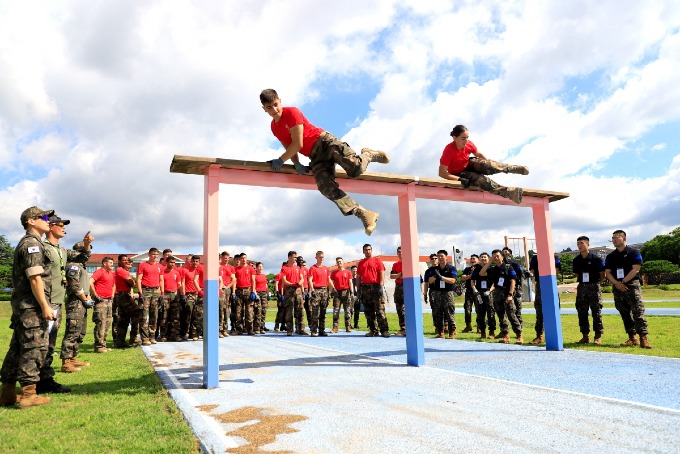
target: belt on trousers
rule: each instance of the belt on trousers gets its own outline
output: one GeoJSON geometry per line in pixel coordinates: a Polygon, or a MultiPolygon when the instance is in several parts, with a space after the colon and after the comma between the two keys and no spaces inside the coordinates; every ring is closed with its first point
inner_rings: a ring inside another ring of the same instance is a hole
{"type": "Polygon", "coordinates": [[[237,290],[245,290],[250,289],[250,287],[237,287],[237,290]]]}
{"type": "Polygon", "coordinates": [[[320,287],[314,287],[315,290],[321,289],[325,289],[328,287],[326,286],[322,286],[320,287]]]}
{"type": "Polygon", "coordinates": [[[198,293],[199,292],[185,292],[186,295],[194,295],[198,293]]]}
{"type": "Polygon", "coordinates": [[[101,297],[100,295],[99,299],[102,300],[110,300],[113,298],[111,297],[101,297]]]}
{"type": "Polygon", "coordinates": [[[147,289],[154,290],[159,289],[159,286],[153,287],[142,286],[142,289],[147,289]]]}
{"type": "Polygon", "coordinates": [[[129,290],[127,291],[122,291],[116,292],[116,295],[128,294],[129,296],[129,290]]]}

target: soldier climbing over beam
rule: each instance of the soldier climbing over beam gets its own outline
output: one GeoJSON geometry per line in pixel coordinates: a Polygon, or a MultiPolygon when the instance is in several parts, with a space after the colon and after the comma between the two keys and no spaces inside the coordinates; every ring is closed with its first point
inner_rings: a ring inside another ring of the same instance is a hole
{"type": "Polygon", "coordinates": [[[364,208],[342,191],[335,180],[335,167],[336,163],[342,167],[350,178],[356,178],[365,172],[370,162],[389,163],[390,159],[386,152],[363,148],[359,155],[347,144],[322,129],[311,124],[297,107],[283,107],[277,92],[272,89],[264,89],[259,96],[264,111],[272,117],[271,128],[272,132],[286,150],[280,157],[271,161],[272,170],[279,171],[286,160],[291,159],[298,173],[305,176],[310,170],[314,177],[320,192],[327,198],[334,202],[345,216],[354,215],[362,221],[367,235],[371,235],[376,226],[379,214],[364,208]],[[310,160],[309,168],[300,163],[298,153],[307,156],[310,160]]]}

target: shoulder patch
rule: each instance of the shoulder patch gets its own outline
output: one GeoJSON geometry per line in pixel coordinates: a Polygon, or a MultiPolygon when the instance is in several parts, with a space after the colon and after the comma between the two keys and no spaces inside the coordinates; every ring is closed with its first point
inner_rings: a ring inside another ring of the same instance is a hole
{"type": "Polygon", "coordinates": [[[40,248],[37,246],[29,246],[27,250],[29,254],[36,253],[40,252],[40,248]]]}
{"type": "Polygon", "coordinates": [[[79,270],[79,267],[75,265],[73,265],[69,268],[72,270],[79,270]]]}

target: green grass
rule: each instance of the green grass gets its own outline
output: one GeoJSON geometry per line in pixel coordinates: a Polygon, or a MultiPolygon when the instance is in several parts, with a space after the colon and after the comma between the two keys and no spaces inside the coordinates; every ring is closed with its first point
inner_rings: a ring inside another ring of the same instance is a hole
{"type": "MultiPolygon", "coordinates": [[[[168,395],[154,371],[140,349],[114,350],[105,354],[93,354],[92,325],[90,321],[85,343],[81,347],[80,359],[92,364],[80,372],[69,374],[58,372],[61,365],[57,350],[53,364],[57,370],[56,381],[74,388],[71,394],[51,394],[52,402],[48,405],[22,410],[14,408],[0,407],[0,430],[2,434],[2,452],[82,452],[115,453],[152,452],[199,453],[197,441],[174,402],[168,395]]],[[[4,358],[11,334],[8,328],[11,309],[8,303],[0,302],[0,358],[4,358]]],[[[64,327],[59,332],[59,348],[64,327]]]]}

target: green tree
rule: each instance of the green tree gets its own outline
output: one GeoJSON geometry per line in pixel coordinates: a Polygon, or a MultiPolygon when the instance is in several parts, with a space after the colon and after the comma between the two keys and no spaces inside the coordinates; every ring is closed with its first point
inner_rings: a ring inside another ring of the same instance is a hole
{"type": "Polygon", "coordinates": [[[564,254],[559,257],[561,264],[561,273],[564,278],[571,278],[574,276],[573,267],[573,262],[574,256],[570,254],[564,254]]]}
{"type": "Polygon", "coordinates": [[[643,263],[641,270],[641,274],[647,275],[648,280],[651,284],[651,282],[658,283],[660,278],[663,274],[667,274],[680,272],[680,266],[677,265],[667,260],[652,260],[643,263]]]}
{"type": "Polygon", "coordinates": [[[11,282],[14,248],[7,240],[4,235],[0,235],[0,289],[11,287],[11,282]]]}
{"type": "Polygon", "coordinates": [[[667,235],[658,235],[645,243],[641,248],[641,253],[645,261],[651,261],[666,260],[677,265],[680,265],[680,227],[676,227],[672,232],[667,235]]]}

